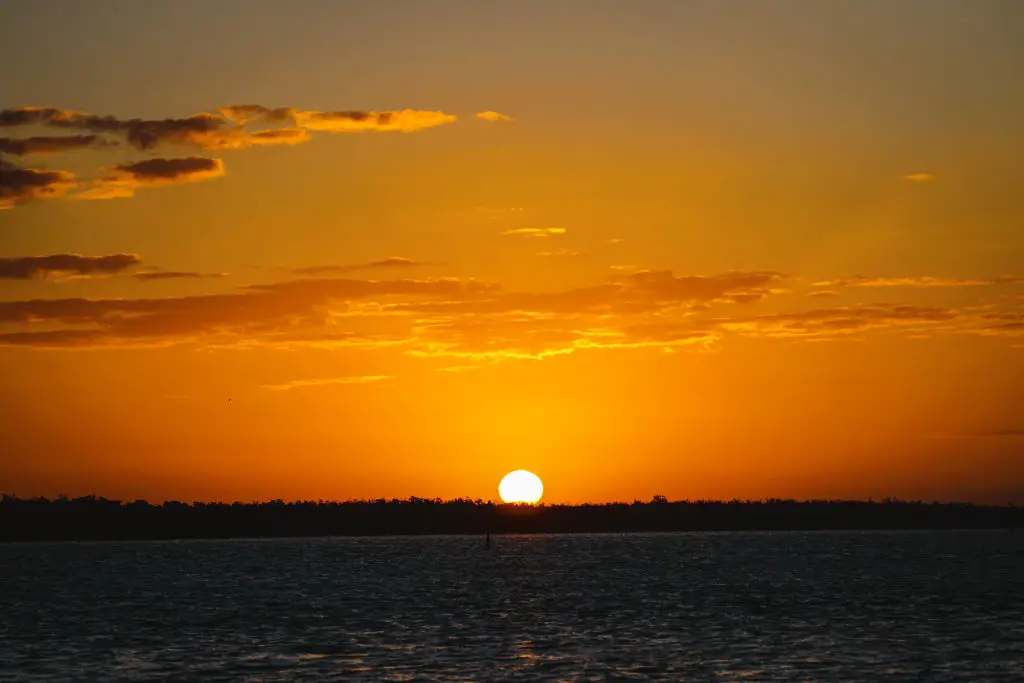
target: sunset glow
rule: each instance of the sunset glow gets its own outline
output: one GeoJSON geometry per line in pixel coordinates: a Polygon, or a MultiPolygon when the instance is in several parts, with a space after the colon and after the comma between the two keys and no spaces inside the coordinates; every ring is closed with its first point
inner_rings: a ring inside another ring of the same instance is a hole
{"type": "Polygon", "coordinates": [[[91,494],[126,500],[258,500],[494,497],[497,475],[521,467],[544,474],[549,503],[669,499],[856,498],[1024,502],[1024,40],[1024,2],[760,2],[622,1],[374,3],[309,0],[287,8],[262,0],[244,5],[183,1],[95,5],[85,2],[43,3],[0,3],[0,449],[0,491],[25,497],[91,494]]]}

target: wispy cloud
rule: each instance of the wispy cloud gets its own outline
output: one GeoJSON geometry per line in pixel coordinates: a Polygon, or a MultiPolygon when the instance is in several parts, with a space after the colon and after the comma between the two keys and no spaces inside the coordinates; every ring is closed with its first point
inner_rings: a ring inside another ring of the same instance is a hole
{"type": "Polygon", "coordinates": [[[500,234],[511,236],[517,236],[529,238],[546,238],[551,236],[562,235],[566,233],[566,229],[562,228],[518,228],[504,231],[500,234]]]}
{"type": "MultiPolygon", "coordinates": [[[[0,137],[0,152],[13,155],[48,154],[115,145],[118,137],[139,151],[151,151],[163,146],[182,146],[205,150],[228,150],[275,145],[294,145],[308,142],[312,131],[335,133],[381,132],[395,131],[408,133],[453,123],[457,116],[441,111],[409,109],[386,111],[328,111],[299,109],[288,107],[270,108],[259,105],[234,105],[179,118],[151,119],[126,119],[52,107],[21,107],[0,110],[0,129],[27,126],[42,126],[79,133],[66,136],[35,136],[23,138],[0,137]],[[260,130],[248,130],[245,125],[254,122],[271,126],[260,130]]],[[[70,196],[75,199],[105,199],[131,197],[137,187],[165,185],[209,179],[224,174],[221,160],[206,159],[206,166],[185,168],[182,159],[148,159],[132,163],[123,163],[105,170],[108,175],[92,181],[70,196]],[[172,172],[172,164],[178,164],[179,173],[172,172]]],[[[63,171],[24,169],[0,161],[0,209],[8,209],[32,199],[55,198],[67,195],[76,185],[74,174],[63,171]]],[[[190,163],[205,157],[187,157],[190,163]]]]}
{"type": "Polygon", "coordinates": [[[311,137],[308,131],[300,128],[280,128],[251,132],[238,129],[219,130],[195,133],[191,133],[179,140],[171,140],[178,144],[195,146],[205,150],[225,150],[284,145],[290,146],[304,143],[309,141],[311,137]]]}
{"type": "Polygon", "coordinates": [[[0,278],[25,280],[35,277],[45,277],[52,274],[71,274],[81,276],[117,273],[137,265],[141,262],[138,256],[132,254],[119,253],[100,256],[84,256],[76,254],[58,254],[42,256],[0,258],[0,278]]]}
{"type": "MultiPolygon", "coordinates": [[[[765,312],[747,307],[768,300],[770,305],[807,304],[808,298],[777,297],[790,275],[767,271],[732,271],[709,275],[677,275],[668,270],[617,273],[594,285],[553,291],[509,291],[496,284],[449,278],[380,280],[337,278],[304,278],[245,285],[227,293],[157,298],[113,299],[66,298],[0,301],[0,345],[52,348],[136,347],[187,344],[210,348],[306,348],[391,349],[414,357],[458,359],[450,367],[518,359],[546,359],[577,353],[710,351],[725,348],[731,338],[777,338],[805,342],[862,339],[871,334],[899,334],[911,337],[970,334],[1024,341],[1024,313],[1018,302],[964,307],[867,304],[765,312]]],[[[167,277],[195,277],[202,273],[167,271],[167,277]]]]}
{"type": "Polygon", "coordinates": [[[242,124],[256,120],[271,124],[289,122],[298,128],[339,133],[396,131],[403,132],[412,132],[456,122],[457,116],[442,111],[409,109],[386,111],[334,111],[306,110],[287,107],[269,108],[259,105],[233,105],[218,109],[224,119],[242,124]]]}
{"type": "Polygon", "coordinates": [[[951,308],[898,305],[859,305],[784,313],[778,313],[741,317],[713,319],[714,323],[723,329],[749,334],[780,337],[816,337],[844,335],[882,327],[927,328],[936,323],[946,323],[958,317],[959,313],[951,308]]]}
{"type": "Polygon", "coordinates": [[[217,278],[224,277],[225,273],[203,273],[188,271],[148,271],[136,273],[132,276],[136,279],[145,282],[163,280],[192,279],[198,279],[217,278]]]}
{"type": "Polygon", "coordinates": [[[903,179],[915,183],[923,183],[930,182],[935,180],[935,176],[930,173],[921,172],[917,173],[914,173],[903,176],[903,179]]]}
{"type": "Polygon", "coordinates": [[[301,275],[313,275],[342,274],[361,270],[384,269],[404,269],[432,265],[434,264],[403,257],[391,257],[377,261],[359,264],[308,266],[295,269],[291,272],[301,275]]]}
{"type": "Polygon", "coordinates": [[[452,366],[446,366],[435,368],[435,371],[447,373],[462,373],[481,369],[485,366],[479,365],[454,365],[452,366]]]}
{"type": "Polygon", "coordinates": [[[896,277],[892,278],[859,276],[853,278],[816,282],[813,286],[830,287],[953,287],[986,285],[992,283],[980,280],[958,279],[950,279],[930,277],[896,277]]]}
{"type": "Polygon", "coordinates": [[[131,197],[137,188],[154,187],[185,183],[200,182],[224,176],[224,167],[221,159],[202,157],[185,157],[183,158],[153,158],[137,162],[120,164],[107,168],[107,175],[93,182],[91,187],[73,196],[77,199],[92,200],[131,197]]]}
{"type": "Polygon", "coordinates": [[[537,252],[536,255],[543,257],[578,256],[582,255],[582,252],[563,249],[557,249],[559,250],[537,252]]]}
{"type": "Polygon", "coordinates": [[[0,127],[40,125],[63,129],[124,135],[128,142],[140,150],[149,150],[163,144],[184,145],[208,149],[232,149],[256,145],[279,144],[296,144],[306,141],[310,130],[336,132],[390,131],[411,132],[456,122],[457,116],[440,111],[408,109],[389,111],[327,111],[298,109],[289,107],[269,108],[258,105],[235,105],[220,108],[215,112],[204,112],[180,118],[152,119],[123,119],[49,107],[24,107],[0,110],[0,127]],[[257,121],[269,124],[286,124],[286,127],[252,132],[244,129],[246,123],[257,121]]]}
{"type": "Polygon", "coordinates": [[[485,284],[447,279],[374,281],[347,279],[310,279],[244,286],[239,292],[163,298],[113,299],[89,299],[77,298],[0,301],[0,323],[32,326],[31,332],[59,325],[72,328],[46,330],[46,335],[0,334],[0,344],[69,346],[121,345],[147,341],[153,343],[180,343],[202,340],[276,339],[283,335],[289,343],[305,337],[309,342],[327,337],[336,340],[339,331],[333,324],[332,310],[343,311],[359,301],[384,301],[397,296],[411,302],[421,298],[468,299],[490,290],[485,284]]]}
{"type": "Polygon", "coordinates": [[[810,297],[836,297],[841,295],[837,292],[832,290],[816,290],[808,293],[807,296],[810,297]]]}
{"type": "Polygon", "coordinates": [[[363,132],[382,132],[395,131],[408,133],[453,123],[457,120],[457,116],[439,111],[430,111],[406,109],[399,111],[373,112],[375,111],[350,112],[296,111],[294,115],[298,126],[312,130],[340,133],[363,132]]]}
{"type": "Polygon", "coordinates": [[[976,317],[976,322],[968,331],[981,336],[1006,336],[1024,339],[1024,311],[1018,310],[1002,311],[982,313],[976,317]]]}
{"type": "Polygon", "coordinates": [[[390,376],[384,375],[368,375],[366,376],[350,376],[297,380],[279,384],[263,385],[263,388],[274,391],[287,391],[299,388],[317,387],[322,386],[344,384],[365,384],[379,382],[390,379],[390,376]]]}
{"type": "Polygon", "coordinates": [[[511,116],[494,111],[487,111],[476,113],[475,117],[482,120],[490,122],[509,122],[515,119],[511,116]]]}
{"type": "Polygon", "coordinates": [[[62,197],[75,187],[76,182],[74,174],[66,171],[23,168],[11,163],[0,160],[0,210],[10,209],[19,204],[36,199],[53,199],[62,197]]]}
{"type": "Polygon", "coordinates": [[[1008,275],[990,279],[945,278],[925,276],[915,277],[872,277],[858,276],[851,278],[814,282],[813,286],[826,287],[915,287],[919,288],[930,287],[969,287],[1024,282],[1024,276],[1016,276],[1008,275]]]}
{"type": "Polygon", "coordinates": [[[92,133],[91,135],[52,136],[37,136],[25,138],[0,138],[0,152],[17,156],[40,155],[54,154],[84,149],[94,149],[115,146],[116,142],[108,140],[92,133]]]}
{"type": "Polygon", "coordinates": [[[731,272],[710,276],[676,276],[668,271],[641,271],[615,277],[605,284],[554,292],[504,292],[498,289],[460,300],[430,301],[392,305],[389,310],[446,315],[494,315],[498,314],[571,315],[597,314],[608,315],[627,315],[665,311],[697,303],[737,303],[757,300],[768,295],[770,286],[787,276],[771,271],[731,272]]]}

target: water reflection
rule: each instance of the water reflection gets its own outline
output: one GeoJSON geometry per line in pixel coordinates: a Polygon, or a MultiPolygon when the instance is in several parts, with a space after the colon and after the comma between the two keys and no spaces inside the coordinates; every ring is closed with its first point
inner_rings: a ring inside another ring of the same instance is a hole
{"type": "Polygon", "coordinates": [[[833,680],[1024,681],[1024,539],[1005,534],[944,532],[848,534],[692,534],[631,536],[497,537],[490,551],[477,538],[401,538],[0,546],[0,679],[9,680],[310,680],[667,680],[766,681],[833,680]]]}

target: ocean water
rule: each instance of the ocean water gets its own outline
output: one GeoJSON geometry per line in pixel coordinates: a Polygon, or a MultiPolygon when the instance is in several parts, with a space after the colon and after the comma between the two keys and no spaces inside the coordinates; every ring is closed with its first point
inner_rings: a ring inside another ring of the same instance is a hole
{"type": "Polygon", "coordinates": [[[0,545],[0,681],[82,680],[315,681],[564,681],[645,680],[668,681],[1024,681],[1024,538],[1005,532],[726,533],[522,536],[496,536],[489,551],[480,537],[413,537],[0,545]]]}

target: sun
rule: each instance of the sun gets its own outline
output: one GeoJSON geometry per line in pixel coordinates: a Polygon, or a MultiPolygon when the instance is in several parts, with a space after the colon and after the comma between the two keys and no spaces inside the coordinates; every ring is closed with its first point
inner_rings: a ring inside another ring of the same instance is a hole
{"type": "Polygon", "coordinates": [[[516,470],[506,475],[499,484],[499,494],[502,500],[507,503],[527,503],[532,504],[538,502],[543,494],[543,484],[539,477],[531,472],[524,470],[516,470]]]}

